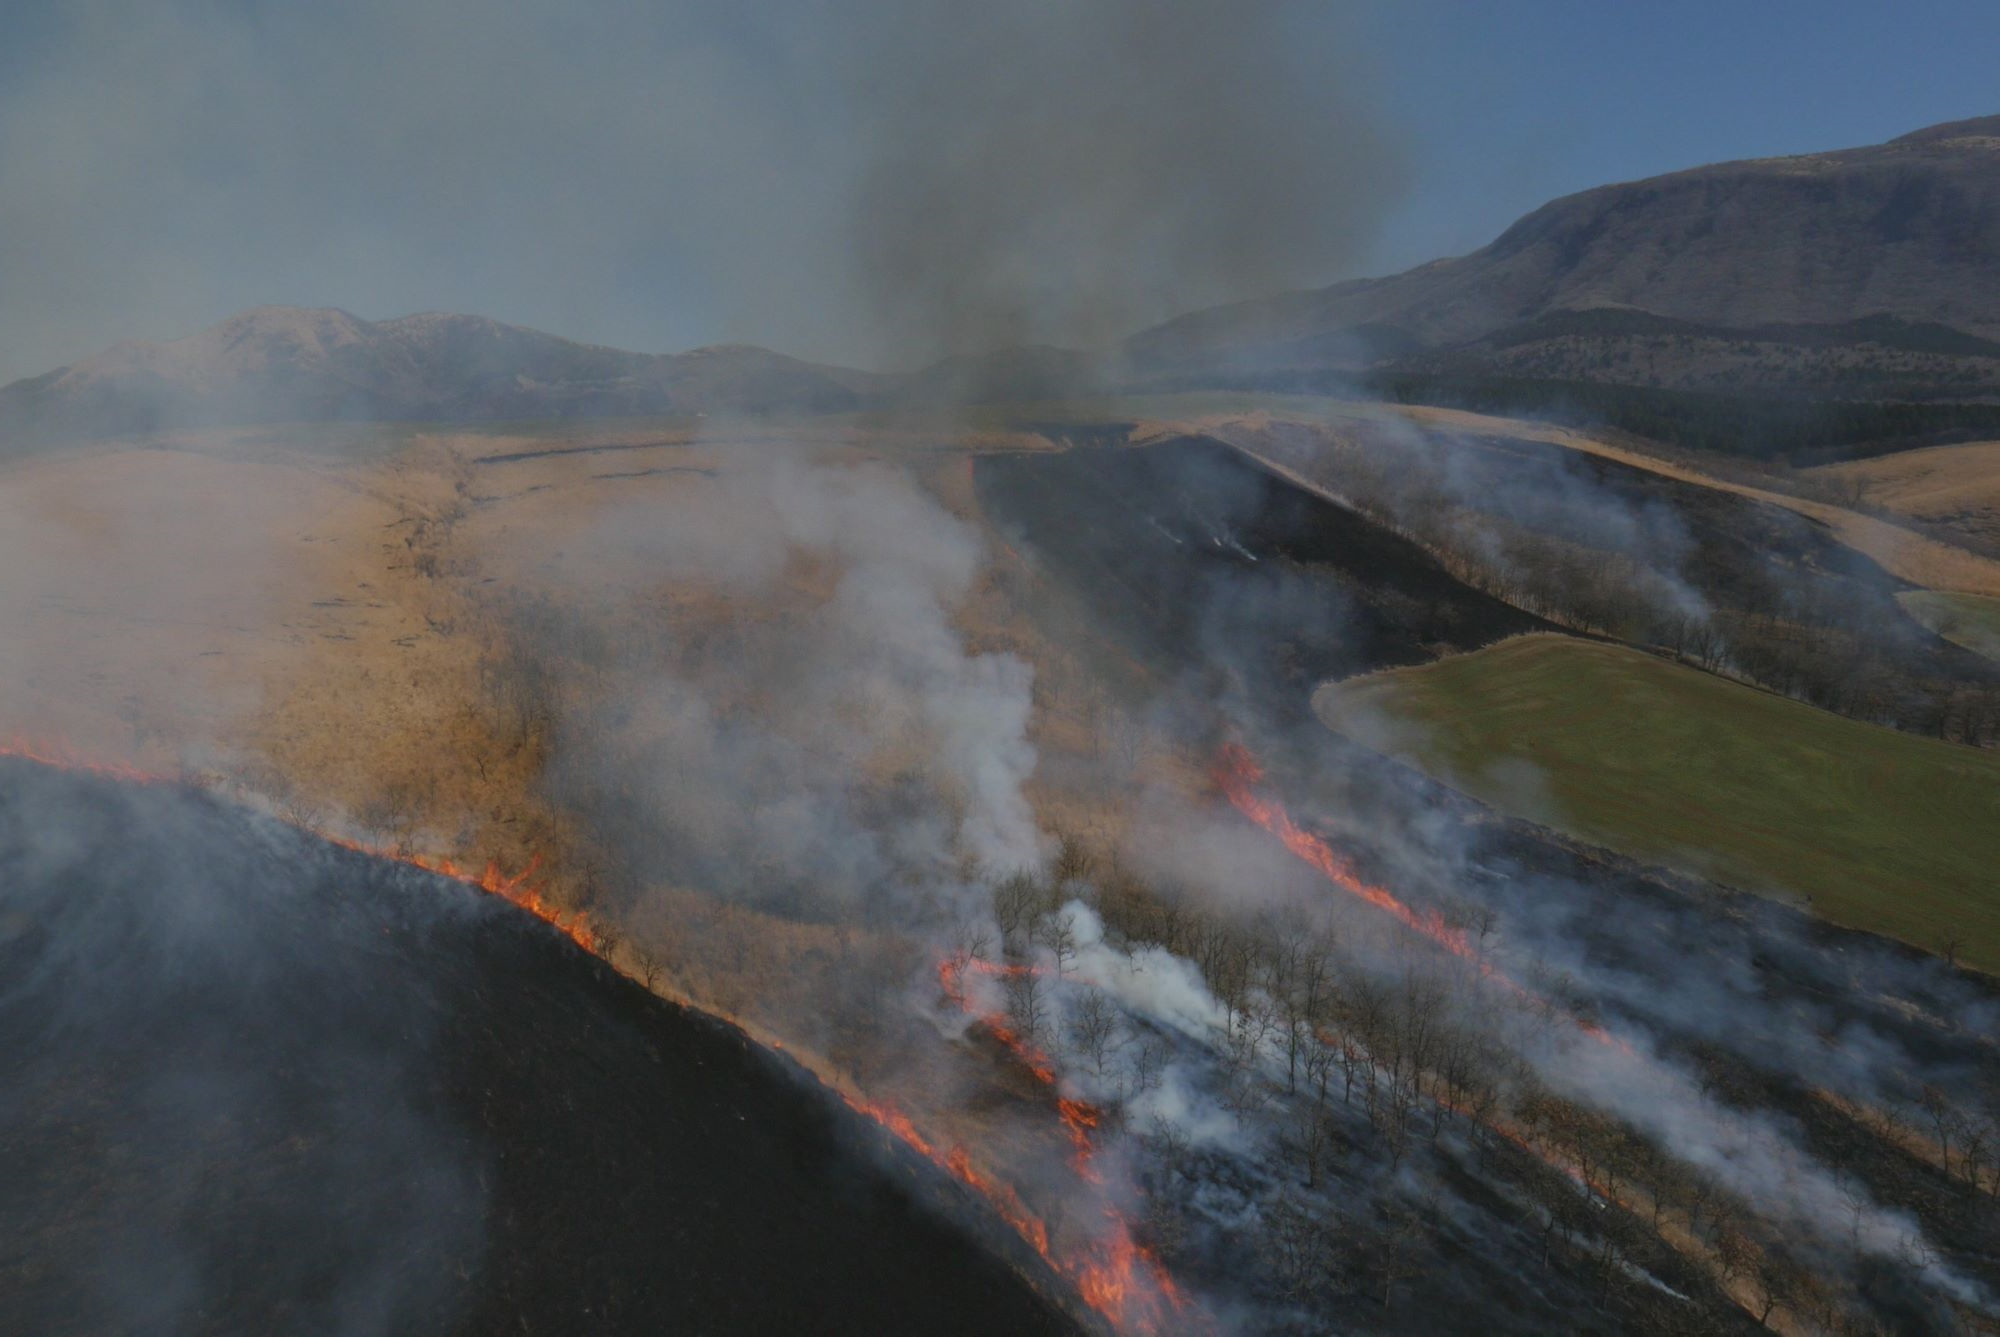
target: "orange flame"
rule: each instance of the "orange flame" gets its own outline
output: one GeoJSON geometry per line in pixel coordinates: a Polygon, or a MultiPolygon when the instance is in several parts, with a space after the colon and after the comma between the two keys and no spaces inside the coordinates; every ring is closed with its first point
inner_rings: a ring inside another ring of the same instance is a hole
{"type": "MultiPolygon", "coordinates": [[[[1292,854],[1321,873],[1328,881],[1378,908],[1460,958],[1473,962],[1481,975],[1524,1002],[1539,1003],[1544,1000],[1500,971],[1473,946],[1464,931],[1449,925],[1438,910],[1418,912],[1384,887],[1367,882],[1324,840],[1299,827],[1279,801],[1260,792],[1265,773],[1256,758],[1239,742],[1224,744],[1213,772],[1217,785],[1237,810],[1277,838],[1292,854]]],[[[1629,1054],[1635,1053],[1631,1046],[1593,1021],[1571,1015],[1569,1019],[1585,1036],[1629,1054]]]]}
{"type": "Polygon", "coordinates": [[[1385,911],[1410,928],[1430,938],[1454,954],[1471,961],[1479,958],[1463,931],[1450,926],[1437,911],[1418,913],[1386,889],[1364,881],[1325,841],[1296,826],[1281,803],[1258,792],[1265,773],[1252,754],[1243,745],[1232,742],[1223,746],[1215,771],[1216,782],[1237,810],[1277,837],[1293,855],[1312,866],[1334,884],[1385,911]]]}
{"type": "MultiPolygon", "coordinates": [[[[367,844],[313,829],[300,822],[289,823],[332,844],[456,880],[504,899],[557,928],[590,953],[598,953],[598,941],[583,911],[566,914],[543,898],[544,885],[530,882],[541,861],[537,854],[520,874],[504,875],[496,861],[490,861],[481,875],[472,875],[447,858],[422,855],[367,844]]],[[[37,744],[17,738],[10,744],[0,745],[0,757],[12,757],[59,770],[90,774],[143,785],[187,784],[185,775],[145,771],[123,762],[106,762],[85,758],[63,745],[37,744]]]]}
{"type": "MultiPolygon", "coordinates": [[[[1038,973],[1033,966],[1015,964],[1001,965],[974,958],[949,957],[940,961],[937,969],[940,985],[946,998],[962,1011],[971,1013],[974,1009],[964,989],[962,977],[967,971],[991,977],[1012,978],[1038,973]]],[[[1014,1030],[1004,1012],[991,1012],[977,1016],[976,1021],[1042,1085],[1053,1085],[1057,1079],[1053,1064],[1046,1054],[1024,1039],[1014,1030]]]]}
{"type": "Polygon", "coordinates": [[[1172,1318],[1189,1318],[1187,1299],[1152,1253],[1135,1242],[1123,1217],[1107,1206],[1104,1213],[1109,1225],[1102,1237],[1084,1244],[1073,1256],[1061,1256],[1052,1248],[1046,1223],[1026,1206],[1010,1186],[979,1168],[963,1145],[941,1150],[918,1130],[910,1118],[892,1104],[864,1100],[843,1092],[843,1098],[851,1108],[870,1118],[917,1153],[979,1193],[1000,1218],[1056,1272],[1071,1281],[1084,1301],[1123,1332],[1150,1334],[1161,1332],[1172,1318]]]}
{"type": "Polygon", "coordinates": [[[107,762],[84,758],[63,744],[36,743],[18,737],[7,744],[0,744],[0,757],[16,758],[55,769],[97,775],[137,784],[158,785],[178,782],[183,778],[172,774],[148,772],[122,762],[107,762]]]}
{"type": "MultiPolygon", "coordinates": [[[[878,1120],[914,1148],[984,1194],[999,1213],[1058,1273],[1070,1279],[1086,1303],[1124,1332],[1158,1333],[1172,1321],[1179,1327],[1207,1327],[1156,1256],[1133,1240],[1128,1221],[1112,1204],[1101,1204],[1107,1228],[1070,1258],[1051,1253],[1045,1224],[1026,1210],[1011,1189],[976,1171],[963,1148],[954,1148],[941,1159],[900,1113],[849,1101],[878,1120]]],[[[1057,1111],[1072,1147],[1071,1168],[1084,1183],[1101,1190],[1106,1180],[1094,1164],[1093,1134],[1102,1122],[1102,1111],[1083,1101],[1058,1096],[1057,1111]]],[[[962,978],[967,973],[1005,979],[1041,973],[1034,965],[993,963],[978,958],[950,957],[938,963],[938,977],[945,997],[964,1012],[975,1012],[962,978]]],[[[1057,1077],[1051,1059],[1013,1030],[1003,1012],[977,1015],[975,1022],[1002,1045],[1040,1084],[1054,1086],[1057,1077]]]]}
{"type": "Polygon", "coordinates": [[[600,942],[590,927],[587,911],[564,912],[543,897],[546,884],[530,881],[542,863],[542,856],[536,853],[520,873],[505,875],[496,860],[490,860],[481,874],[473,875],[448,858],[415,854],[318,833],[326,840],[347,849],[404,864],[457,881],[503,899],[558,929],[586,951],[598,955],[600,942]]]}
{"type": "MultiPolygon", "coordinates": [[[[1106,1206],[1109,1229],[1066,1259],[1052,1251],[1047,1224],[1028,1208],[1012,1187],[978,1167],[963,1146],[940,1151],[901,1111],[889,1104],[865,1101],[843,1092],[842,1099],[924,1157],[979,1193],[1002,1220],[1059,1273],[1075,1285],[1082,1298],[1123,1332],[1158,1333],[1170,1314],[1184,1314],[1188,1301],[1152,1253],[1135,1243],[1123,1218],[1106,1206]]],[[[600,946],[584,912],[564,913],[544,898],[545,885],[532,880],[542,860],[538,854],[523,871],[509,876],[493,860],[476,876],[451,859],[374,846],[313,830],[331,844],[452,879],[504,899],[557,928],[586,950],[596,953],[600,946]]],[[[66,748],[18,741],[0,747],[0,757],[13,757],[57,769],[82,772],[148,785],[188,783],[183,775],[147,772],[123,763],[106,763],[79,757],[66,748]]],[[[1093,1106],[1065,1099],[1058,1102],[1065,1128],[1077,1150],[1073,1164],[1088,1182],[1101,1185],[1102,1179],[1090,1165],[1090,1134],[1102,1117],[1093,1106]]],[[[1053,1085],[1056,1075],[1049,1057],[1018,1035],[998,1012],[979,1021],[1041,1084],[1053,1085]]],[[[939,979],[956,1005],[971,1010],[958,979],[963,970],[1001,976],[1031,973],[1033,967],[947,961],[939,966],[939,979]]]]}

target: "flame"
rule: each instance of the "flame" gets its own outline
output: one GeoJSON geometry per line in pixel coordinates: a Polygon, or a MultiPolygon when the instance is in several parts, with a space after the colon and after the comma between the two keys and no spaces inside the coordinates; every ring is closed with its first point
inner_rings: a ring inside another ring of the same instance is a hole
{"type": "MultiPolygon", "coordinates": [[[[284,817],[280,819],[337,846],[447,877],[504,899],[557,928],[586,950],[597,955],[598,941],[584,912],[565,913],[544,899],[545,884],[530,881],[542,862],[537,854],[519,874],[505,875],[496,861],[490,861],[482,873],[474,875],[447,858],[370,845],[313,828],[284,817]]],[[[89,759],[60,744],[39,744],[18,738],[0,746],[0,756],[18,759],[59,770],[96,775],[125,782],[152,786],[190,783],[183,774],[145,771],[126,763],[89,759]]]]}
{"type": "MultiPolygon", "coordinates": [[[[892,1104],[865,1100],[841,1090],[844,1102],[983,1197],[997,1215],[1060,1275],[1071,1281],[1084,1301],[1124,1333],[1157,1334],[1172,1316],[1187,1317],[1188,1301],[1153,1254],[1133,1240],[1126,1219],[1106,1205],[1106,1228],[1065,1256],[1053,1249],[1045,1220],[1030,1210],[1011,1186],[980,1167],[962,1145],[943,1150],[924,1136],[910,1119],[892,1104]]],[[[597,954],[600,945],[585,912],[565,913],[544,898],[545,884],[534,879],[542,860],[537,854],[522,871],[509,875],[493,860],[476,874],[449,858],[386,848],[315,830],[310,833],[342,848],[414,867],[500,897],[562,931],[584,949],[597,954]]],[[[81,757],[65,747],[17,741],[0,745],[0,756],[144,785],[189,784],[186,775],[148,772],[124,763],[108,763],[81,757]]],[[[1094,1150],[1090,1137],[1101,1121],[1101,1113],[1085,1102],[1061,1099],[1057,1106],[1075,1151],[1072,1164],[1087,1184],[1102,1185],[1102,1177],[1090,1163],[1094,1150]]],[[[979,1023],[1040,1083],[1053,1086],[1057,1075],[1048,1056],[1019,1035],[999,1012],[979,1017],[979,1023]]],[[[1003,977],[1032,973],[1033,967],[947,960],[939,966],[939,980],[956,1006],[972,1011],[960,981],[964,971],[1003,977]]]]}
{"type": "MultiPolygon", "coordinates": [[[[1134,1241],[1124,1218],[1107,1205],[1103,1212],[1108,1225],[1100,1237],[1086,1242],[1068,1256],[1052,1247],[1047,1223],[1024,1204],[1013,1188],[979,1167],[961,1144],[943,1149],[926,1137],[905,1113],[891,1103],[865,1100],[843,1091],[841,1096],[852,1109],[874,1121],[921,1156],[979,1193],[997,1215],[1057,1273],[1069,1280],[1088,1306],[1105,1316],[1121,1333],[1153,1334],[1162,1332],[1171,1320],[1190,1318],[1187,1298],[1152,1253],[1134,1241]]],[[[1081,1102],[1063,1102],[1088,1110],[1081,1102]]]]}
{"type": "Polygon", "coordinates": [[[1101,1111],[1086,1103],[1068,1098],[1059,1098],[1058,1105],[1060,1116],[1074,1149],[1072,1167],[1078,1175],[1090,1183],[1099,1184],[1103,1182],[1102,1174],[1089,1164],[1095,1148],[1090,1137],[1101,1121],[1101,1111]]]}
{"type": "MultiPolygon", "coordinates": [[[[975,1010],[964,989],[962,977],[967,971],[989,977],[1014,978],[1038,973],[1034,966],[1015,964],[997,965],[977,958],[948,957],[938,963],[938,978],[945,997],[960,1010],[971,1014],[975,1010]]],[[[976,1022],[1004,1048],[1041,1084],[1054,1086],[1056,1075],[1053,1064],[1047,1055],[1019,1035],[1003,1012],[990,1012],[977,1015],[976,1022]]]]}
{"type": "Polygon", "coordinates": [[[505,874],[496,860],[490,860],[481,873],[474,875],[450,859],[365,844],[341,837],[315,833],[332,843],[351,850],[415,867],[462,883],[505,900],[556,928],[593,956],[599,953],[599,940],[590,927],[586,911],[564,912],[543,897],[546,884],[530,881],[542,865],[542,856],[536,853],[518,874],[505,874]]]}
{"type": "Polygon", "coordinates": [[[1265,771],[1245,746],[1231,741],[1223,747],[1214,771],[1217,783],[1237,810],[1277,837],[1294,856],[1314,867],[1332,883],[1385,911],[1463,959],[1479,961],[1479,954],[1462,931],[1447,924],[1438,911],[1417,912],[1385,888],[1366,882],[1325,841],[1297,826],[1280,802],[1259,793],[1265,771]]]}
{"type": "Polygon", "coordinates": [[[149,772],[123,762],[107,762],[85,758],[63,744],[37,743],[17,737],[9,743],[0,744],[0,756],[23,760],[55,769],[96,775],[142,785],[159,785],[182,782],[183,777],[173,774],[149,772]]]}
{"type": "MultiPolygon", "coordinates": [[[[1052,1253],[1045,1224],[1026,1209],[1011,1188],[978,1171],[962,1146],[940,1156],[899,1111],[849,1100],[850,1104],[877,1119],[908,1144],[983,1194],[999,1213],[1058,1273],[1070,1279],[1087,1305],[1104,1315],[1121,1332],[1159,1333],[1171,1323],[1180,1328],[1207,1326],[1156,1256],[1133,1239],[1128,1221],[1111,1203],[1101,1203],[1105,1227],[1070,1257],[1052,1253]]],[[[1004,1013],[979,1013],[963,985],[966,973],[1004,979],[1042,973],[1034,965],[994,962],[972,957],[947,957],[937,967],[943,995],[1000,1044],[1042,1085],[1055,1086],[1056,1073],[1049,1057],[1014,1031],[1004,1013]]],[[[1104,1119],[1102,1111],[1086,1102],[1059,1095],[1056,1106],[1065,1134],[1072,1145],[1071,1168],[1082,1182],[1100,1193],[1106,1183],[1103,1173],[1092,1163],[1096,1152],[1093,1135],[1104,1119]]]]}
{"type": "MultiPolygon", "coordinates": [[[[1438,910],[1417,911],[1384,887],[1367,882],[1325,840],[1299,827],[1277,799],[1260,792],[1265,776],[1262,766],[1243,744],[1232,742],[1223,745],[1214,769],[1216,783],[1237,810],[1280,840],[1293,855],[1319,871],[1328,881],[1389,914],[1454,955],[1474,963],[1481,976],[1522,1001],[1539,1005],[1546,1001],[1499,970],[1471,943],[1464,931],[1448,924],[1438,910]]],[[[1632,1046],[1591,1020],[1569,1015],[1569,1019],[1583,1035],[1629,1055],[1637,1053],[1632,1046]]]]}

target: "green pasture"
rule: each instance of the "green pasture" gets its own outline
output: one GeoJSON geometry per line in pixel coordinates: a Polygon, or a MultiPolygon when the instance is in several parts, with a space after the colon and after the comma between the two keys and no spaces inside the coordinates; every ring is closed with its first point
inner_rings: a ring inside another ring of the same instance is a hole
{"type": "Polygon", "coordinates": [[[1935,949],[1955,940],[1962,961],[2000,973],[2000,752],[1977,750],[1854,721],[1627,648],[1555,636],[1532,636],[1417,668],[1381,673],[1321,688],[1314,705],[1329,727],[1402,758],[1488,804],[1641,859],[1694,869],[1748,890],[1796,897],[1830,920],[1935,949]]]}

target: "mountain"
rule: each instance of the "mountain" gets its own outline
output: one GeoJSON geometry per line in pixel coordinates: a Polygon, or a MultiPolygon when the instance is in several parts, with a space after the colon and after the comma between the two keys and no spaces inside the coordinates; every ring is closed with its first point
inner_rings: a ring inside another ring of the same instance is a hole
{"type": "Polygon", "coordinates": [[[372,323],[337,309],[259,307],[194,335],[161,343],[127,342],[64,368],[0,388],[0,440],[61,438],[141,432],[177,427],[267,421],[387,420],[460,422],[730,411],[829,410],[853,407],[874,391],[870,374],[812,364],[754,347],[725,345],[677,355],[641,354],[581,343],[475,316],[431,313],[372,323]]]}
{"type": "MultiPolygon", "coordinates": [[[[1193,312],[1136,335],[1103,355],[1025,347],[950,359],[902,377],[818,365],[746,345],[654,356],[576,342],[474,316],[431,313],[372,323],[336,309],[255,308],[196,335],[161,343],[127,342],[67,367],[0,388],[0,443],[119,434],[175,427],[263,421],[385,420],[465,422],[723,412],[788,412],[1062,398],[1124,386],[1312,383],[1367,374],[1417,380],[1424,398],[1440,383],[1505,385],[1501,407],[1531,412],[1543,402],[1596,405],[1595,387],[1866,402],[2000,401],[2000,115],[1930,127],[1872,147],[1708,166],[1570,195],[1532,211],[1483,249],[1405,272],[1193,312]]],[[[1610,417],[1635,430],[1719,414],[1714,405],[1678,399],[1614,404],[1610,417]]],[[[1892,436],[1987,429],[1984,417],[1896,413],[1892,436]]],[[[1768,436],[1779,430],[1762,422],[1716,428],[1724,436],[1768,436]]],[[[1786,428],[1816,439],[1826,433],[1818,421],[1786,428]]]]}
{"type": "Polygon", "coordinates": [[[1146,372],[1384,367],[1431,373],[1466,372],[1705,389],[1863,386],[1971,396],[2000,391],[2000,115],[1940,125],[1868,148],[1712,165],[1570,195],[1534,210],[1481,250],[1396,274],[1187,314],[1131,338],[1124,352],[1146,372]]]}

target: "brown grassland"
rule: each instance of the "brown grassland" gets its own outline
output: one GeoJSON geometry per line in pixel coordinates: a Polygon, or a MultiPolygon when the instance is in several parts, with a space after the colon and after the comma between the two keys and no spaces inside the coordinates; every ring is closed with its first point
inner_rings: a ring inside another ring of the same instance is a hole
{"type": "Polygon", "coordinates": [[[1931,447],[1820,467],[1811,473],[1852,485],[1866,503],[1896,516],[1926,523],[1937,531],[1990,554],[2000,551],[2000,440],[1931,447]]]}

